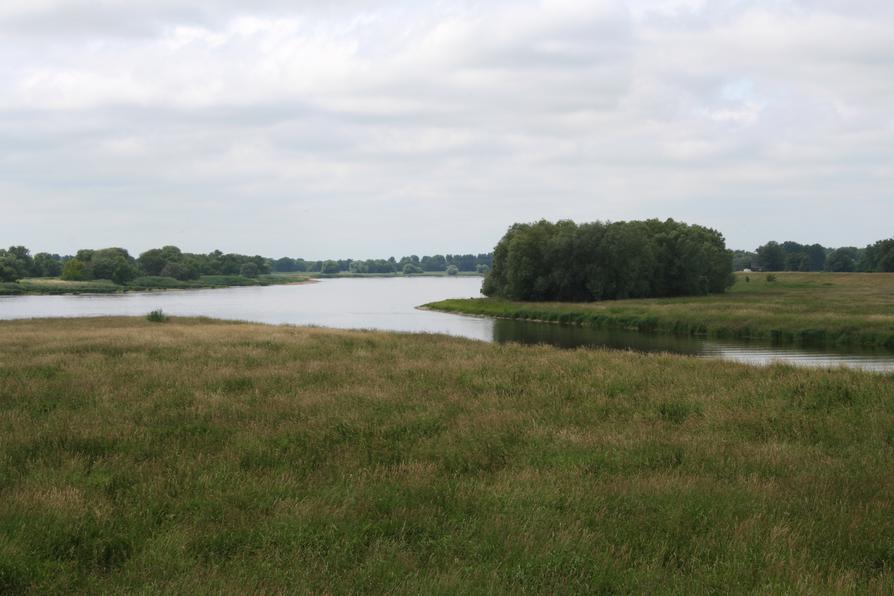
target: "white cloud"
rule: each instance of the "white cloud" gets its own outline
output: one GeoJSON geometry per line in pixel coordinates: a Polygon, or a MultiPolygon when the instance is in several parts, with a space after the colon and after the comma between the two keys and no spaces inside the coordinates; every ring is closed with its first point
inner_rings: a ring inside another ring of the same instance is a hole
{"type": "Polygon", "coordinates": [[[894,218],[891,184],[894,155],[894,37],[894,11],[870,3],[671,0],[424,3],[416,2],[253,2],[203,0],[193,3],[139,0],[98,3],[43,0],[5,3],[0,9],[0,175],[4,182],[0,239],[63,252],[87,245],[122,244],[136,250],[171,242],[199,251],[215,247],[273,254],[356,256],[489,249],[511,222],[536,218],[613,219],[672,216],[716,226],[738,247],[750,247],[771,237],[857,245],[888,234],[883,221],[894,218]]]}

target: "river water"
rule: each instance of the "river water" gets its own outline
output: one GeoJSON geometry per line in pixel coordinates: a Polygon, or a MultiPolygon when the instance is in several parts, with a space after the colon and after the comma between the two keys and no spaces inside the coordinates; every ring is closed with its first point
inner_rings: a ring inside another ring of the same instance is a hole
{"type": "Polygon", "coordinates": [[[873,371],[894,372],[894,352],[845,350],[774,345],[764,342],[722,341],[712,339],[656,335],[474,317],[419,310],[418,305],[448,298],[478,297],[482,279],[475,277],[419,277],[415,278],[357,278],[325,279],[315,283],[297,285],[138,293],[111,295],[23,296],[0,297],[0,319],[102,316],[140,316],[158,308],[174,316],[200,316],[267,323],[397,331],[441,333],[492,342],[545,343],[565,347],[601,347],[649,352],[670,352],[763,365],[779,361],[802,366],[821,367],[850,366],[873,371]]]}

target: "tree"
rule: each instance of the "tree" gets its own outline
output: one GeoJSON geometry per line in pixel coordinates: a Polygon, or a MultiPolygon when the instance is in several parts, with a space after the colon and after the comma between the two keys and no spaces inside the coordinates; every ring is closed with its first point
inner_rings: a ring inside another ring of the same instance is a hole
{"type": "Polygon", "coordinates": [[[819,244],[814,244],[806,248],[809,266],[809,271],[823,271],[825,268],[825,264],[827,256],[827,252],[826,248],[819,244]]]}
{"type": "Polygon", "coordinates": [[[860,271],[875,272],[894,272],[894,238],[890,239],[882,240],[866,247],[860,260],[859,267],[860,271]]]}
{"type": "Polygon", "coordinates": [[[87,279],[86,265],[83,261],[76,257],[66,262],[63,268],[62,275],[62,279],[68,281],[82,281],[87,279]]]}
{"type": "Polygon", "coordinates": [[[0,282],[16,282],[19,278],[18,273],[11,260],[6,257],[0,257],[0,282]]]}
{"type": "Polygon", "coordinates": [[[458,266],[454,265],[449,265],[446,270],[447,275],[450,276],[457,276],[459,272],[458,266]]]}
{"type": "Polygon", "coordinates": [[[608,223],[596,222],[578,225],[570,221],[550,222],[544,220],[531,224],[514,224],[494,249],[492,268],[485,278],[482,291],[487,295],[517,300],[543,300],[580,301],[659,296],[695,295],[723,291],[733,283],[731,251],[727,250],[722,235],[711,229],[668,220],[654,220],[608,223]]]}
{"type": "Polygon", "coordinates": [[[296,271],[296,261],[288,257],[283,257],[274,261],[273,270],[277,272],[291,272],[296,271]]]}
{"type": "Polygon", "coordinates": [[[36,277],[56,277],[60,275],[62,270],[62,265],[61,258],[57,255],[53,255],[43,252],[35,255],[33,261],[33,272],[36,277]]]}
{"type": "Polygon", "coordinates": [[[756,252],[761,268],[766,271],[783,271],[785,267],[785,253],[779,243],[774,241],[771,241],[766,244],[758,248],[756,252]]]}
{"type": "Polygon", "coordinates": [[[181,263],[175,262],[171,262],[166,264],[160,273],[161,276],[175,279],[183,281],[189,279],[190,273],[187,267],[181,263]]]}
{"type": "Polygon", "coordinates": [[[139,255],[138,260],[139,265],[144,274],[150,276],[161,276],[163,271],[168,264],[167,258],[161,249],[151,249],[139,255]]]}
{"type": "Polygon", "coordinates": [[[256,263],[251,262],[247,262],[241,266],[240,270],[240,274],[244,277],[252,278],[256,278],[259,273],[259,269],[256,263]]]}
{"type": "Polygon", "coordinates": [[[858,249],[851,247],[844,247],[832,251],[825,260],[825,270],[831,272],[853,272],[856,268],[858,249]]]}
{"type": "Polygon", "coordinates": [[[323,262],[321,267],[320,272],[324,274],[338,274],[341,270],[338,262],[333,260],[328,260],[323,262]]]}
{"type": "Polygon", "coordinates": [[[416,274],[423,273],[423,269],[417,266],[412,263],[406,263],[402,270],[404,275],[410,276],[416,274]]]}

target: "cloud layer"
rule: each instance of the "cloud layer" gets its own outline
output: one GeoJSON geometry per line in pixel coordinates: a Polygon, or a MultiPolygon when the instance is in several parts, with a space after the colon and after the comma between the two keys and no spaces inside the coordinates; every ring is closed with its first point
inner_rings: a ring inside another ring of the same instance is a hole
{"type": "Polygon", "coordinates": [[[31,0],[0,6],[0,242],[66,253],[83,246],[122,245],[135,251],[170,242],[191,250],[234,250],[272,255],[364,257],[489,249],[512,221],[565,218],[578,220],[671,217],[718,227],[735,247],[750,248],[771,238],[858,245],[892,234],[894,173],[894,10],[877,2],[640,0],[633,2],[333,2],[256,1],[249,12],[236,0],[120,0],[101,3],[55,0],[31,0]]]}

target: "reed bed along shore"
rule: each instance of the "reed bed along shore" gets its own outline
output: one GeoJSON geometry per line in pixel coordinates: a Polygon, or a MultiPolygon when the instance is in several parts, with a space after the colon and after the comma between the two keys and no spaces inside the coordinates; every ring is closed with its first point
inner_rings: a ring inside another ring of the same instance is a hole
{"type": "Polygon", "coordinates": [[[492,298],[446,300],[426,305],[430,309],[456,313],[597,327],[634,329],[643,332],[771,340],[784,343],[828,344],[894,348],[894,274],[776,273],[772,282],[762,273],[739,273],[735,284],[727,293],[707,296],[660,299],[622,300],[589,303],[515,302],[492,298]]]}
{"type": "Polygon", "coordinates": [[[894,584],[894,377],[853,371],[755,367],[676,356],[488,344],[448,337],[281,327],[174,318],[164,323],[115,318],[0,322],[0,593],[242,593],[246,592],[585,593],[892,593],[894,584]]]}

